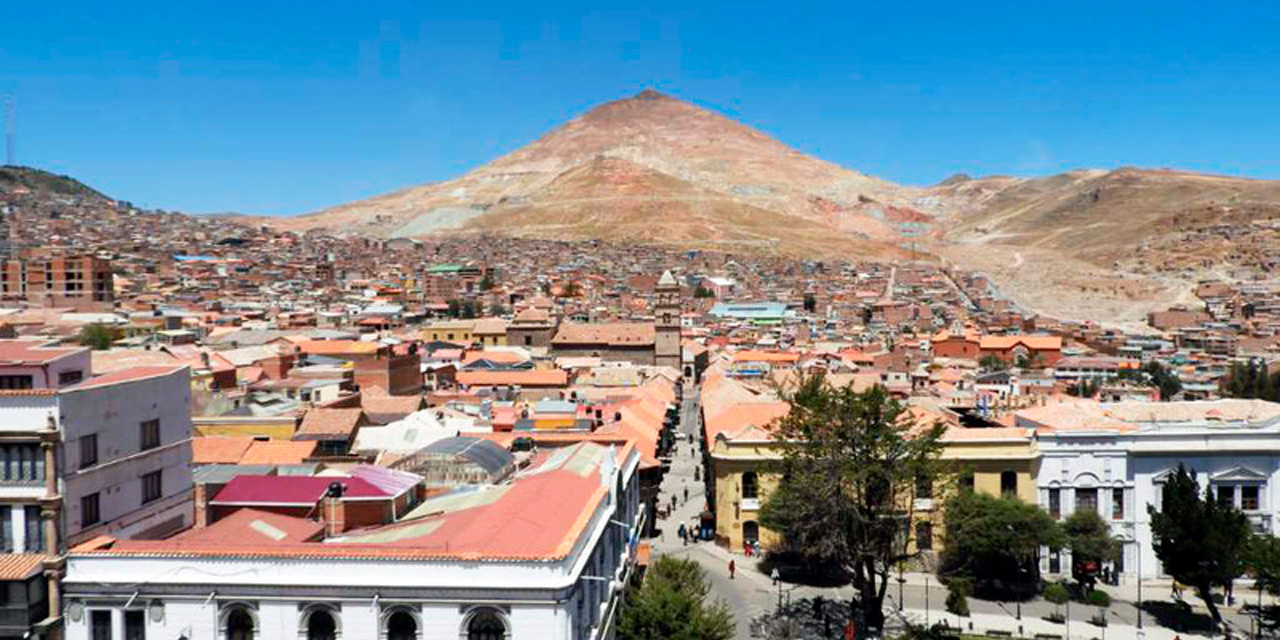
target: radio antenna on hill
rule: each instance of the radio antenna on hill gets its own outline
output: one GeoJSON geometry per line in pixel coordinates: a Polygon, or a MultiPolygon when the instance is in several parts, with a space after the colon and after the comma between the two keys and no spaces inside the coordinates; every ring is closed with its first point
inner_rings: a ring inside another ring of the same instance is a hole
{"type": "Polygon", "coordinates": [[[15,165],[15,116],[13,95],[6,95],[4,107],[5,131],[6,157],[6,165],[15,165]]]}

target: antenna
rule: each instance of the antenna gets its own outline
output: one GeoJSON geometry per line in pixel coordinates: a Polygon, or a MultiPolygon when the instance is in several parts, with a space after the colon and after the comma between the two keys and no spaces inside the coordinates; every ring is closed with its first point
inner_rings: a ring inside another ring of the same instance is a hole
{"type": "Polygon", "coordinates": [[[6,165],[16,165],[15,154],[15,123],[14,100],[12,94],[6,96],[4,105],[5,125],[6,155],[6,165]]]}

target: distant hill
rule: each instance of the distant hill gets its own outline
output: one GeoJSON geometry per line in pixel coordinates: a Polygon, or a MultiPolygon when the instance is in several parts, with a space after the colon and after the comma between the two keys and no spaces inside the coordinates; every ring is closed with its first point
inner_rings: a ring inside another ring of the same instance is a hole
{"type": "Polygon", "coordinates": [[[33,193],[54,195],[71,196],[109,200],[106,196],[75,179],[64,175],[58,175],[34,168],[11,165],[0,166],[0,194],[10,194],[24,189],[33,193]]]}

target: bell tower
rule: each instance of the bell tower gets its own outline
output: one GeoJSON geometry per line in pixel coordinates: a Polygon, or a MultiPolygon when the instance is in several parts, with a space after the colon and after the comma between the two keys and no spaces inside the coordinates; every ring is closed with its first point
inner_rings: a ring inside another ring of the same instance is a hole
{"type": "Polygon", "coordinates": [[[678,372],[681,370],[682,351],[681,342],[681,322],[682,306],[680,285],[668,269],[660,278],[655,288],[654,318],[655,338],[654,365],[671,367],[678,372]]]}

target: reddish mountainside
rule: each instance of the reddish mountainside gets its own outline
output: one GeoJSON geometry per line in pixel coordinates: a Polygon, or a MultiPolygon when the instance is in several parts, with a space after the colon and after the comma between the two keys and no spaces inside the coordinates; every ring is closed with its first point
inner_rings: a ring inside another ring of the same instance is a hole
{"type": "Polygon", "coordinates": [[[554,130],[534,142],[454,180],[415,187],[280,222],[284,226],[387,236],[421,236],[436,232],[494,231],[526,236],[566,238],[596,238],[703,246],[706,239],[721,249],[747,248],[796,253],[844,251],[855,245],[874,254],[892,255],[897,238],[896,218],[916,215],[907,211],[915,191],[808,156],[724,116],[650,90],[627,99],[604,104],[554,130]],[[830,236],[831,228],[847,232],[830,248],[810,240],[830,236]],[[895,206],[881,211],[878,202],[895,206]]]}

